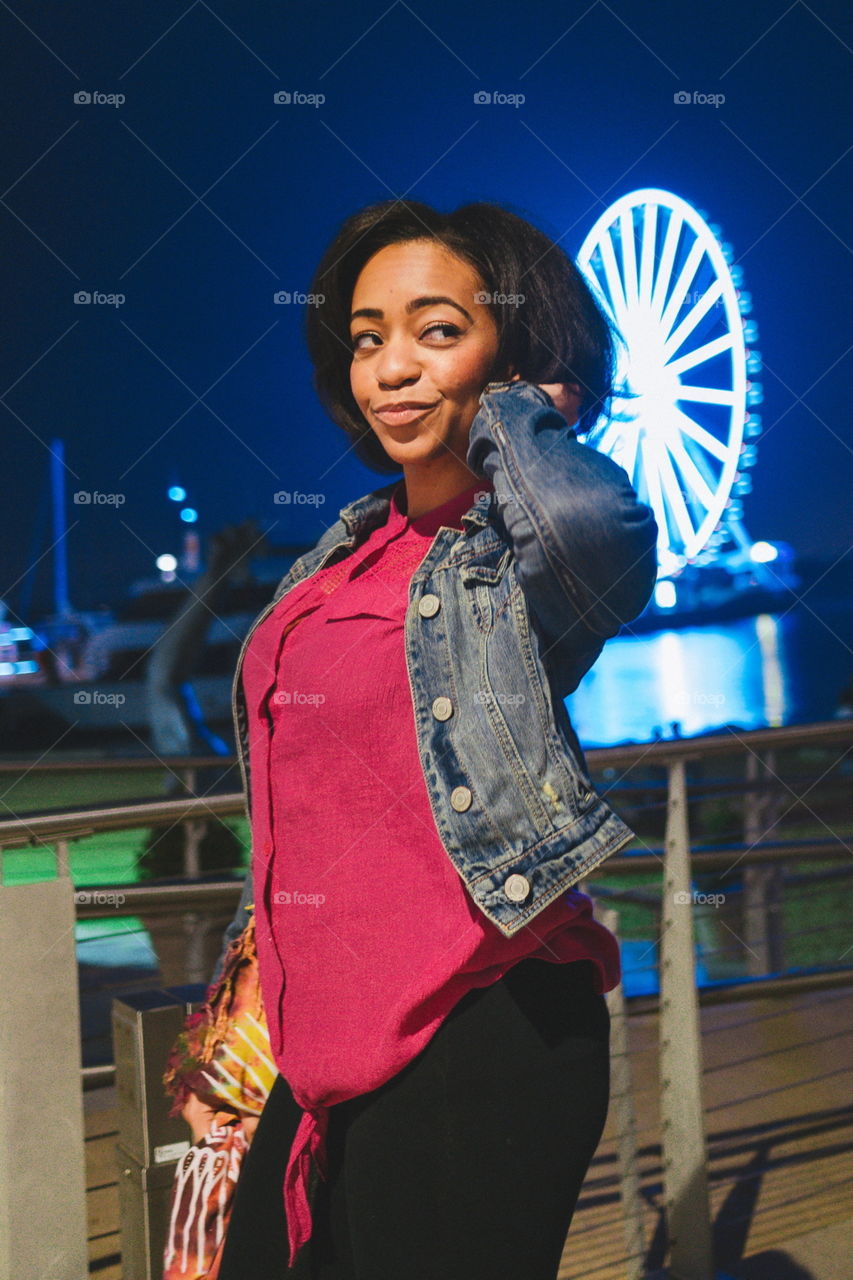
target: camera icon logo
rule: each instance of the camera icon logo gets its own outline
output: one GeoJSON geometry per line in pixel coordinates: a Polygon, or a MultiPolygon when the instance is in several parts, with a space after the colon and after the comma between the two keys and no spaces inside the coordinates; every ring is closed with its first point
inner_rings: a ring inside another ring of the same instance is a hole
{"type": "Polygon", "coordinates": [[[274,93],[274,103],[281,105],[291,103],[291,93],[286,91],[278,91],[274,93]]]}
{"type": "Polygon", "coordinates": [[[274,303],[280,305],[290,304],[292,299],[290,291],[277,291],[274,295],[274,303]]]}
{"type": "Polygon", "coordinates": [[[91,92],[85,91],[76,91],[73,98],[75,104],[91,104],[92,100],[92,96],[91,92]]]}
{"type": "Polygon", "coordinates": [[[86,291],[77,291],[74,295],[73,300],[75,305],[79,305],[90,304],[92,301],[92,296],[90,292],[86,291]]]}
{"type": "Polygon", "coordinates": [[[474,93],[473,98],[474,103],[478,105],[490,104],[492,100],[492,96],[490,92],[486,91],[478,91],[474,93]]]}
{"type": "Polygon", "coordinates": [[[84,505],[91,504],[92,500],[91,492],[85,491],[76,491],[73,496],[73,502],[77,505],[84,505]]]}
{"type": "Polygon", "coordinates": [[[92,701],[92,696],[90,692],[86,691],[76,691],[73,696],[73,703],[76,705],[90,705],[92,701]]]}
{"type": "Polygon", "coordinates": [[[688,104],[691,102],[691,97],[689,92],[685,91],[678,91],[674,93],[673,98],[674,103],[679,105],[688,104]]]}

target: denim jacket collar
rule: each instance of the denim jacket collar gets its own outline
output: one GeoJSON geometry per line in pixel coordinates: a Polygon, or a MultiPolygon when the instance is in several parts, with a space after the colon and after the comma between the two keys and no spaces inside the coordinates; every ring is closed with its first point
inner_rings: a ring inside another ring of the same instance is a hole
{"type": "MultiPolygon", "coordinates": [[[[339,517],[349,536],[359,542],[371,531],[386,522],[393,492],[399,482],[398,479],[345,505],[339,512],[339,517]]],[[[488,514],[492,501],[492,489],[484,486],[477,494],[471,508],[461,516],[464,535],[471,535],[488,524],[488,514]]]]}

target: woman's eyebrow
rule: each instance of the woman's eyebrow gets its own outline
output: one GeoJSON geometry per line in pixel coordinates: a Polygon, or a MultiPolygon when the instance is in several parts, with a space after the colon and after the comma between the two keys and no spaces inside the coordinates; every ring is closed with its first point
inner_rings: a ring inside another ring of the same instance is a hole
{"type": "MultiPolygon", "coordinates": [[[[446,304],[452,306],[462,313],[470,323],[474,323],[472,317],[467,310],[452,298],[441,295],[431,295],[416,298],[407,303],[405,310],[408,315],[419,309],[440,304],[446,304]]],[[[360,308],[352,313],[351,321],[358,317],[362,317],[380,320],[384,318],[384,313],[381,309],[371,308],[360,308]]]]}

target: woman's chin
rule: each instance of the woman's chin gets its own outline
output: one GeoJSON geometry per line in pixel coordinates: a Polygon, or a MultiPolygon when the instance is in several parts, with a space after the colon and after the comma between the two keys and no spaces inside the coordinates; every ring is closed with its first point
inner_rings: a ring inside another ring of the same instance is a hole
{"type": "Polygon", "coordinates": [[[401,427],[392,434],[388,432],[383,433],[380,440],[385,451],[395,463],[411,465],[426,463],[437,458],[447,451],[443,442],[436,440],[434,436],[427,437],[413,430],[408,439],[404,438],[405,428],[401,427]]]}

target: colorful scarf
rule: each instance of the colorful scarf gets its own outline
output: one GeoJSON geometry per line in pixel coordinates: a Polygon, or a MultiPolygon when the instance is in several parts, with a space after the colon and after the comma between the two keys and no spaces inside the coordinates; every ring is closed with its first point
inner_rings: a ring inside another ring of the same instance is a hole
{"type": "Polygon", "coordinates": [[[164,1280],[216,1280],[237,1179],[249,1142],[240,1119],[260,1115],[277,1073],[271,1052],[259,985],[253,914],[245,929],[228,949],[220,978],[209,987],[203,1007],[189,1017],[171,1052],[163,1079],[167,1092],[175,1097],[169,1115],[178,1116],[192,1093],[215,1110],[209,1132],[197,1141],[177,1164],[172,1190],[170,1220],[164,1259],[164,1280]]]}

